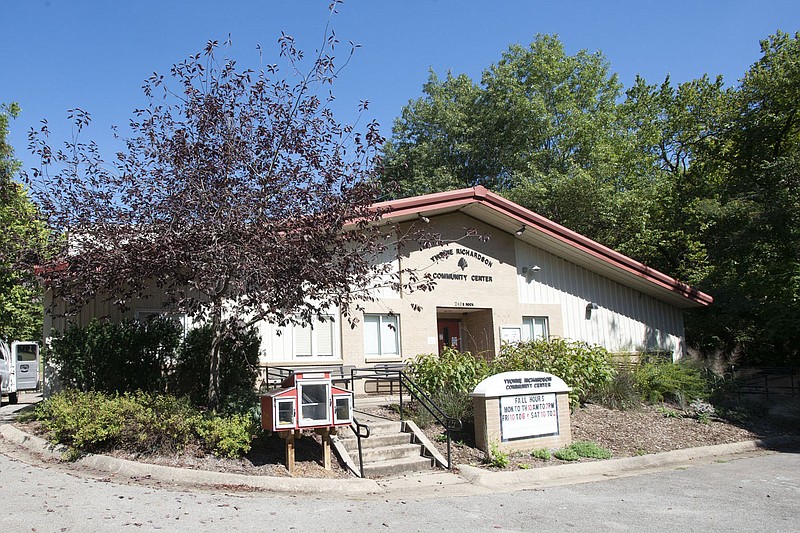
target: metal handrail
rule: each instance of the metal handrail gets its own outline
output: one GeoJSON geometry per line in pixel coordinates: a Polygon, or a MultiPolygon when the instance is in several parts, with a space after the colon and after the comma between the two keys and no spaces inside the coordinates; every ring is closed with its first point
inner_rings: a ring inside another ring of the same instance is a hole
{"type": "Polygon", "coordinates": [[[460,431],[463,427],[462,421],[458,418],[447,415],[430,397],[422,388],[418,385],[401,369],[387,367],[383,368],[351,368],[351,383],[358,379],[392,380],[400,383],[399,393],[400,397],[400,418],[405,420],[403,402],[403,388],[407,389],[411,396],[430,413],[439,424],[444,427],[447,439],[447,468],[452,470],[451,437],[451,431],[460,431]]]}
{"type": "Polygon", "coordinates": [[[358,451],[360,475],[361,479],[365,477],[361,439],[370,437],[371,431],[368,425],[359,423],[353,416],[353,421],[350,427],[356,436],[358,451]],[[362,435],[362,430],[366,431],[362,435]]]}

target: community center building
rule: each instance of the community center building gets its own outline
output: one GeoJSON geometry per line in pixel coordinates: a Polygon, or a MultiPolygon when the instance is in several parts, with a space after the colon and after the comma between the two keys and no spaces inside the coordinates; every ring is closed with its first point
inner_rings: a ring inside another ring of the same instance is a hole
{"type": "MultiPolygon", "coordinates": [[[[433,290],[405,293],[383,287],[375,300],[367,302],[355,328],[333,310],[329,321],[304,327],[260,324],[262,364],[287,367],[332,365],[363,366],[398,363],[421,353],[437,352],[448,346],[487,356],[497,353],[504,342],[559,337],[599,345],[615,353],[668,352],[677,360],[686,352],[682,310],[712,304],[711,297],[478,186],[464,189],[378,203],[388,224],[424,224],[427,230],[441,234],[442,243],[432,247],[408,245],[387,260],[397,262],[393,267],[428,274],[436,283],[433,290]]],[[[113,316],[115,312],[98,301],[79,315],[80,323],[94,316],[113,316]]],[[[131,315],[140,318],[164,311],[155,304],[131,309],[131,315]]],[[[45,318],[45,339],[53,328],[64,329],[63,319],[45,318]]]]}

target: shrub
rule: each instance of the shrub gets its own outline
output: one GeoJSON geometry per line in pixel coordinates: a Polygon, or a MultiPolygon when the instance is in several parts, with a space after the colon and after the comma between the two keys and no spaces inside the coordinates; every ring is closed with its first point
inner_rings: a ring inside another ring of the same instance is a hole
{"type": "Polygon", "coordinates": [[[551,452],[545,448],[544,448],[534,450],[531,454],[533,457],[541,460],[548,461],[551,459],[551,452]]]}
{"type": "Polygon", "coordinates": [[[579,458],[578,454],[570,447],[566,447],[555,451],[553,454],[554,457],[563,461],[577,461],[579,458]]]}
{"type": "Polygon", "coordinates": [[[247,453],[251,447],[252,438],[256,428],[253,418],[246,414],[237,414],[226,417],[214,416],[203,419],[197,426],[197,432],[205,444],[205,448],[215,455],[229,458],[238,457],[247,453]]]}
{"type": "MultiPolygon", "coordinates": [[[[220,385],[221,411],[231,413],[248,413],[257,403],[255,384],[258,374],[258,356],[260,341],[258,334],[253,330],[241,332],[234,337],[224,339],[221,346],[220,385]]],[[[169,388],[170,392],[179,396],[188,396],[194,405],[207,405],[209,382],[210,352],[213,332],[210,326],[203,326],[189,331],[177,354],[173,372],[170,379],[169,388]]]]}
{"type": "Polygon", "coordinates": [[[683,406],[696,399],[706,399],[708,395],[708,383],[702,371],[682,363],[673,363],[669,361],[649,362],[639,365],[636,374],[637,386],[643,399],[652,403],[671,401],[683,406]]]}
{"type": "Polygon", "coordinates": [[[589,441],[575,441],[569,447],[580,457],[602,459],[609,459],[612,455],[609,449],[599,446],[597,443],[589,441]]]}
{"type": "Polygon", "coordinates": [[[151,453],[159,450],[172,451],[183,448],[190,439],[195,421],[199,416],[185,400],[145,393],[108,394],[96,391],[84,392],[68,390],[54,395],[36,408],[37,416],[51,435],[53,441],[84,451],[95,452],[110,449],[121,449],[131,452],[151,453]]]}
{"type": "Polygon", "coordinates": [[[490,445],[490,453],[488,458],[488,462],[492,467],[501,468],[506,468],[510,464],[510,460],[508,454],[499,449],[499,446],[493,441],[490,445]]]}
{"type": "Polygon", "coordinates": [[[573,406],[586,401],[592,392],[598,390],[613,378],[616,372],[613,366],[609,352],[598,346],[591,346],[582,342],[575,342],[562,339],[550,339],[503,345],[499,355],[492,365],[492,373],[512,371],[534,370],[550,373],[562,379],[573,389],[569,397],[573,406]]]}
{"type": "Polygon", "coordinates": [[[475,357],[469,352],[461,352],[446,346],[441,355],[433,354],[433,353],[417,355],[410,363],[410,373],[415,382],[431,395],[443,390],[470,393],[476,385],[490,374],[489,364],[483,359],[475,357]]]}
{"type": "Polygon", "coordinates": [[[109,394],[96,391],[84,392],[68,390],[54,395],[36,408],[36,416],[48,431],[53,442],[69,446],[73,451],[72,456],[77,457],[77,452],[98,452],[115,449],[139,453],[172,452],[181,450],[191,442],[217,455],[231,457],[248,452],[255,424],[248,415],[235,415],[228,417],[205,414],[190,405],[189,400],[166,395],[139,392],[121,394],[109,394]]]}
{"type": "Polygon", "coordinates": [[[716,416],[716,409],[710,404],[700,399],[696,399],[689,404],[689,409],[692,414],[699,422],[708,424],[711,421],[712,417],[716,416]]]}
{"type": "Polygon", "coordinates": [[[474,420],[474,415],[472,399],[467,392],[442,389],[433,394],[433,400],[449,417],[461,419],[462,422],[469,423],[474,420]]]}
{"type": "Polygon", "coordinates": [[[641,397],[637,385],[636,377],[633,371],[627,368],[619,368],[613,378],[595,389],[590,393],[589,398],[592,402],[599,404],[612,409],[623,410],[635,408],[641,404],[641,397]]]}
{"type": "Polygon", "coordinates": [[[72,326],[63,332],[54,335],[48,354],[48,361],[54,365],[58,379],[63,387],[86,391],[93,390],[109,392],[120,392],[137,390],[154,391],[164,391],[166,371],[180,342],[181,327],[173,321],[165,318],[158,318],[144,323],[128,320],[118,323],[104,322],[94,319],[85,326],[72,326]]]}
{"type": "Polygon", "coordinates": [[[50,433],[50,437],[53,442],[64,444],[70,447],[90,451],[100,450],[116,441],[122,430],[123,413],[119,402],[110,400],[108,396],[99,392],[89,392],[83,393],[73,390],[68,390],[54,395],[46,401],[39,404],[36,409],[38,419],[42,421],[43,425],[50,433]]]}
{"type": "Polygon", "coordinates": [[[441,355],[433,354],[421,354],[414,358],[409,365],[412,378],[448,416],[461,419],[465,424],[470,424],[474,417],[471,399],[469,395],[478,383],[488,376],[490,368],[488,363],[483,359],[474,357],[470,352],[461,352],[446,346],[441,355]]]}

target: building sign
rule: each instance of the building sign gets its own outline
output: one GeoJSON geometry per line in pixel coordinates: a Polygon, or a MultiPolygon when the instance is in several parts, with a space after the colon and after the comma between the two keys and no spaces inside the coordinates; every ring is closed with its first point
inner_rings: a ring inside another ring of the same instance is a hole
{"type": "Polygon", "coordinates": [[[468,248],[462,247],[455,248],[445,248],[430,258],[432,262],[439,263],[453,257],[459,257],[456,265],[459,271],[449,272],[432,272],[431,277],[435,280],[450,280],[464,282],[493,283],[493,277],[488,275],[470,274],[465,271],[479,263],[490,268],[493,267],[493,261],[489,258],[480,253],[468,248]]]}
{"type": "Polygon", "coordinates": [[[559,435],[558,418],[558,411],[555,393],[500,397],[500,429],[502,441],[555,435],[559,435]]]}
{"type": "Polygon", "coordinates": [[[571,389],[558,377],[548,373],[533,371],[516,371],[497,374],[489,377],[480,382],[471,394],[472,398],[498,399],[499,410],[494,408],[486,412],[486,416],[494,417],[496,412],[499,416],[500,442],[506,442],[521,439],[530,439],[560,435],[558,400],[558,395],[566,395],[571,389]]]}
{"type": "Polygon", "coordinates": [[[506,344],[514,344],[519,343],[522,339],[522,328],[519,326],[502,326],[500,329],[500,333],[501,343],[506,344]]]}

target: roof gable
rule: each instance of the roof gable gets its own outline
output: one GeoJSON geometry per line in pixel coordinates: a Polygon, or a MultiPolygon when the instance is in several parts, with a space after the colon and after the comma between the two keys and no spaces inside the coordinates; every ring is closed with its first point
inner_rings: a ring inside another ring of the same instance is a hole
{"type": "Polygon", "coordinates": [[[375,204],[375,208],[383,212],[382,218],[387,221],[400,222],[413,220],[422,216],[428,217],[455,212],[461,212],[516,236],[521,240],[548,251],[614,280],[682,308],[707,306],[714,301],[711,296],[569,229],[500,196],[481,186],[476,187],[395,200],[375,204]]]}

